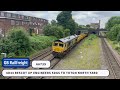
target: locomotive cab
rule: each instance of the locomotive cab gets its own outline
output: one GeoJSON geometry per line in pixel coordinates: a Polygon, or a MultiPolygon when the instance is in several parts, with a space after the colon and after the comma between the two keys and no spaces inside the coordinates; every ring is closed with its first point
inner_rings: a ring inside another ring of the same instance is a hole
{"type": "Polygon", "coordinates": [[[63,57],[70,49],[71,48],[76,44],[76,41],[78,36],[76,35],[71,35],[73,36],[68,36],[68,37],[57,40],[52,43],[52,52],[53,50],[52,54],[56,57],[63,57]]]}
{"type": "Polygon", "coordinates": [[[53,42],[52,49],[53,51],[58,52],[59,52],[59,53],[64,51],[65,49],[65,44],[61,42],[53,42]]]}

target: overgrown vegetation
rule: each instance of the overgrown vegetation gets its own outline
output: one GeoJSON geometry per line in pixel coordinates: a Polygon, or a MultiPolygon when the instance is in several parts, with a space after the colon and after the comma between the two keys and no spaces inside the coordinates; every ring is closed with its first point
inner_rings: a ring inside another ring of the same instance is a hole
{"type": "Polygon", "coordinates": [[[44,32],[43,30],[44,35],[49,36],[54,36],[58,38],[66,37],[66,36],[70,35],[69,32],[70,34],[70,30],[68,29],[64,29],[63,26],[53,24],[49,24],[44,27],[44,32]]]}
{"type": "Polygon", "coordinates": [[[107,34],[106,34],[109,39],[113,42],[113,45],[115,45],[115,49],[119,52],[120,52],[120,16],[113,16],[115,17],[111,17],[106,24],[106,29],[108,30],[107,34]]]}
{"type": "Polygon", "coordinates": [[[31,28],[27,31],[29,31],[29,35],[31,36],[35,35],[34,31],[35,30],[31,28]]]}
{"type": "Polygon", "coordinates": [[[110,40],[115,41],[120,41],[119,37],[120,35],[120,24],[117,24],[113,26],[110,30],[111,31],[108,31],[107,35],[110,40]]]}
{"type": "Polygon", "coordinates": [[[23,28],[19,27],[15,28],[14,28],[11,30],[10,31],[7,35],[7,37],[1,39],[0,42],[0,53],[7,53],[7,56],[10,57],[27,57],[31,54],[36,51],[38,51],[47,47],[51,45],[54,40],[56,40],[56,37],[50,36],[39,36],[41,35],[34,36],[30,36],[23,28]]]}
{"type": "Polygon", "coordinates": [[[120,24],[120,16],[114,16],[110,18],[106,24],[105,27],[109,32],[113,26],[119,24],[120,24]]]}
{"type": "Polygon", "coordinates": [[[107,39],[110,44],[114,50],[115,49],[118,53],[119,55],[120,53],[120,44],[116,41],[112,41],[109,39],[107,39]]]}
{"type": "Polygon", "coordinates": [[[37,51],[48,47],[51,46],[53,41],[57,39],[56,37],[52,36],[38,36],[40,35],[36,36],[30,37],[31,44],[31,48],[37,51]]]}

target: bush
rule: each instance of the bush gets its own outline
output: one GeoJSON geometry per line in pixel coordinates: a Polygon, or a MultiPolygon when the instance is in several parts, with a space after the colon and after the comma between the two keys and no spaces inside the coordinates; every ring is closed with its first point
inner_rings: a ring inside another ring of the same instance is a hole
{"type": "Polygon", "coordinates": [[[49,24],[45,26],[43,30],[44,35],[49,36],[54,36],[58,38],[62,38],[64,35],[64,30],[62,26],[55,25],[51,25],[49,24]]]}
{"type": "Polygon", "coordinates": [[[15,57],[16,56],[15,53],[10,53],[6,56],[10,58],[12,57],[15,57]]]}
{"type": "Polygon", "coordinates": [[[59,25],[54,21],[52,21],[51,24],[46,25],[43,30],[44,35],[49,36],[54,36],[58,38],[62,38],[70,35],[70,30],[68,29],[64,29],[64,27],[60,25],[59,25]]]}
{"type": "Polygon", "coordinates": [[[120,24],[116,24],[118,25],[114,25],[110,30],[109,32],[108,30],[107,36],[110,40],[114,41],[117,40],[117,36],[120,31],[120,24]]]}
{"type": "Polygon", "coordinates": [[[31,28],[27,31],[29,31],[29,35],[32,36],[34,31],[35,30],[31,28]]]}
{"type": "Polygon", "coordinates": [[[22,28],[13,28],[8,34],[6,38],[1,38],[0,41],[0,53],[7,53],[7,56],[10,57],[24,57],[28,56],[34,52],[35,52],[42,49],[47,48],[49,46],[51,46],[53,41],[57,39],[56,37],[52,36],[45,36],[41,35],[43,36],[38,35],[36,36],[32,36],[28,35],[28,33],[22,28]]]}
{"type": "Polygon", "coordinates": [[[70,36],[70,30],[69,29],[65,29],[64,33],[64,37],[70,36]]]}
{"type": "Polygon", "coordinates": [[[120,40],[120,30],[117,36],[117,40],[119,43],[120,40]]]}
{"type": "Polygon", "coordinates": [[[91,35],[90,36],[88,39],[91,40],[95,39],[97,36],[93,34],[91,35]]]}
{"type": "MultiPolygon", "coordinates": [[[[26,30],[20,27],[16,27],[18,28],[12,28],[12,30],[10,30],[9,34],[8,32],[8,37],[7,37],[12,43],[10,45],[14,46],[14,50],[11,52],[13,52],[17,55],[23,55],[27,54],[28,55],[31,50],[30,45],[30,41],[28,35],[29,34],[25,31],[26,30]]],[[[6,44],[9,45],[9,44],[10,43],[6,44]]]]}
{"type": "Polygon", "coordinates": [[[11,40],[7,38],[4,38],[0,40],[0,53],[4,53],[2,52],[9,54],[7,53],[13,52],[17,49],[16,48],[17,43],[12,42],[11,40]]]}
{"type": "Polygon", "coordinates": [[[114,49],[120,52],[120,47],[117,47],[114,49]]]}
{"type": "Polygon", "coordinates": [[[16,48],[17,50],[15,52],[16,55],[20,55],[29,54],[30,50],[31,52],[30,47],[30,41],[28,36],[29,34],[24,30],[26,29],[20,28],[13,28],[9,34],[8,38],[14,43],[17,43],[16,48]]]}
{"type": "Polygon", "coordinates": [[[47,46],[51,46],[53,41],[57,39],[56,37],[52,36],[43,36],[37,35],[39,36],[34,36],[30,37],[31,45],[31,46],[33,50],[39,50],[49,47],[47,46]]]}
{"type": "Polygon", "coordinates": [[[114,16],[110,18],[106,24],[106,26],[105,26],[107,30],[109,30],[110,31],[113,26],[119,24],[120,24],[120,16],[114,16]]]}
{"type": "Polygon", "coordinates": [[[119,42],[115,41],[114,40],[113,44],[117,44],[119,42]]]}

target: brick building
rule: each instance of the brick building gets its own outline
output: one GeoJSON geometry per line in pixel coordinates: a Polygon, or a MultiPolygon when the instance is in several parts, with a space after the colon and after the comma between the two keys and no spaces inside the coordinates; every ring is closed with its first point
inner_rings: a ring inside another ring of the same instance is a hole
{"type": "Polygon", "coordinates": [[[40,18],[29,16],[22,15],[13,13],[6,12],[0,11],[0,34],[4,36],[7,34],[5,33],[9,31],[7,30],[11,30],[9,29],[13,27],[22,26],[24,28],[26,29],[24,30],[30,30],[28,29],[32,28],[36,34],[41,34],[43,29],[43,25],[44,27],[47,23],[48,25],[48,20],[40,18]]]}
{"type": "Polygon", "coordinates": [[[90,28],[97,29],[101,28],[100,27],[100,21],[99,19],[99,23],[92,23],[90,24],[90,28]]]}

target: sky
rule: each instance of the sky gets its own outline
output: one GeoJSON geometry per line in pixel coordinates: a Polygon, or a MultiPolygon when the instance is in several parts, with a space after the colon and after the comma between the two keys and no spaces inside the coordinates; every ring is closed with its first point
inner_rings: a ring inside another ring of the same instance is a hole
{"type": "MultiPolygon", "coordinates": [[[[103,28],[105,27],[105,23],[111,18],[109,17],[116,16],[120,16],[120,11],[72,11],[72,17],[75,21],[76,22],[80,25],[86,25],[92,23],[98,23],[99,21],[100,19],[101,21],[100,27],[103,28]]],[[[24,15],[33,16],[35,17],[47,19],[50,23],[51,20],[56,20],[57,15],[62,11],[6,11],[8,12],[20,14],[24,15]]]]}

